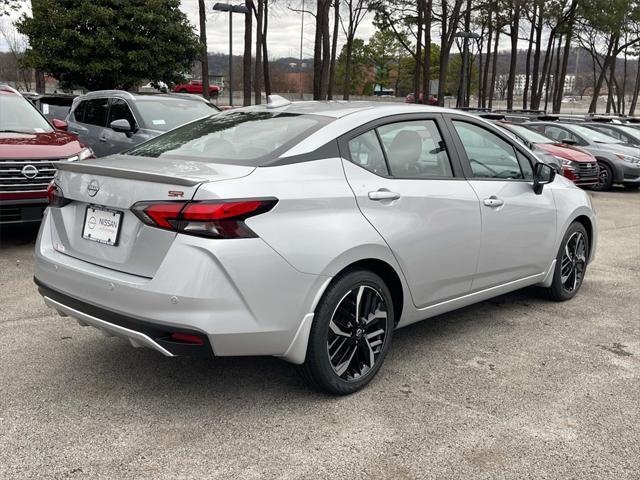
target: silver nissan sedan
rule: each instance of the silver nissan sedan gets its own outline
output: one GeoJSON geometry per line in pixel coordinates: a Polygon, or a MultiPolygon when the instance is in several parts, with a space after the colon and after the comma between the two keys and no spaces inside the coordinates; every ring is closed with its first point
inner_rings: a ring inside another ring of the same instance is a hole
{"type": "Polygon", "coordinates": [[[538,285],[555,301],[570,300],[579,290],[596,247],[596,220],[589,196],[491,123],[464,113],[430,106],[355,102],[291,102],[272,96],[268,104],[231,110],[179,127],[119,155],[57,164],[58,171],[49,188],[49,203],[36,245],[35,281],[47,305],[79,322],[167,355],[274,355],[297,365],[314,386],[335,394],[351,394],[366,385],[378,372],[392,343],[394,329],[530,285],[538,285]]]}

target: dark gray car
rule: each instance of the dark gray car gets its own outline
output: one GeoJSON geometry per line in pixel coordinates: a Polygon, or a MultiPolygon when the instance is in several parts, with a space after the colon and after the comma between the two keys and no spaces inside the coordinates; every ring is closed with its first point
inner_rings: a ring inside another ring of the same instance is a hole
{"type": "Polygon", "coordinates": [[[91,148],[97,157],[121,152],[174,128],[197,119],[208,116],[219,111],[215,106],[201,98],[193,95],[171,94],[151,95],[135,94],[118,90],[92,92],[76,98],[67,119],[69,132],[78,135],[82,143],[91,148]]]}
{"type": "Polygon", "coordinates": [[[640,185],[640,147],[626,144],[615,138],[581,124],[573,124],[554,122],[532,122],[525,125],[536,130],[556,140],[567,144],[579,146],[596,157],[599,165],[599,184],[593,189],[600,190],[607,190],[614,184],[621,184],[630,189],[637,189],[640,185]]]}
{"type": "Polygon", "coordinates": [[[637,147],[640,147],[640,129],[634,127],[629,125],[609,123],[593,122],[583,124],[586,126],[600,132],[617,139],[626,144],[637,147]]]}

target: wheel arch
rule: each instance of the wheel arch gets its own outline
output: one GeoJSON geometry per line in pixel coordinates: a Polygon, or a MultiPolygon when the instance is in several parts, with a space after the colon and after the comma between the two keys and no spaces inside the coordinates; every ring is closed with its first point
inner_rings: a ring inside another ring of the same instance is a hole
{"type": "Polygon", "coordinates": [[[574,218],[571,223],[575,223],[576,222],[581,224],[586,230],[589,242],[588,244],[589,248],[588,256],[589,260],[591,257],[592,251],[594,244],[594,227],[591,219],[587,215],[581,214],[574,218]]]}
{"type": "Polygon", "coordinates": [[[616,165],[614,161],[610,158],[600,155],[594,155],[596,161],[600,163],[604,163],[611,171],[613,176],[612,181],[614,183],[618,183],[621,179],[623,175],[621,170],[618,165],[616,165]]]}

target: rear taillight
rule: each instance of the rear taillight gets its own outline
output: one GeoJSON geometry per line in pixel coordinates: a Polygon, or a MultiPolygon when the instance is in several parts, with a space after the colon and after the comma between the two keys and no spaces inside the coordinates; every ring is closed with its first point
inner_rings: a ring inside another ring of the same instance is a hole
{"type": "Polygon", "coordinates": [[[245,223],[246,219],[271,210],[278,201],[273,198],[259,199],[224,201],[205,201],[187,202],[179,201],[139,202],[132,206],[131,210],[143,223],[155,227],[192,235],[221,239],[240,238],[253,238],[257,236],[245,223]]]}
{"type": "Polygon", "coordinates": [[[47,188],[47,197],[49,206],[54,207],[62,207],[66,205],[72,201],[65,198],[61,189],[52,179],[47,188]]]}

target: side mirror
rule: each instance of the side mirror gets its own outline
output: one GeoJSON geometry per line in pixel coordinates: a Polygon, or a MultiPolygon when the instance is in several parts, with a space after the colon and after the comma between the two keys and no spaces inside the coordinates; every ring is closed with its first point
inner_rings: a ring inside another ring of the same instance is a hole
{"type": "Polygon", "coordinates": [[[52,124],[56,130],[67,131],[68,129],[68,124],[66,121],[54,118],[52,121],[52,124]]]}
{"type": "Polygon", "coordinates": [[[130,124],[129,120],[125,119],[118,119],[110,122],[110,128],[116,132],[123,133],[129,138],[135,131],[134,127],[130,124]]]}
{"type": "Polygon", "coordinates": [[[545,163],[536,163],[534,167],[533,176],[534,177],[533,186],[534,193],[538,195],[542,193],[544,185],[552,183],[555,177],[556,173],[555,169],[551,166],[545,163]]]}

